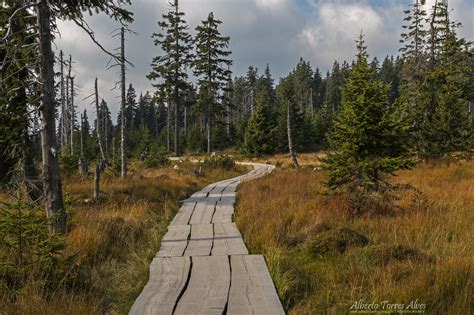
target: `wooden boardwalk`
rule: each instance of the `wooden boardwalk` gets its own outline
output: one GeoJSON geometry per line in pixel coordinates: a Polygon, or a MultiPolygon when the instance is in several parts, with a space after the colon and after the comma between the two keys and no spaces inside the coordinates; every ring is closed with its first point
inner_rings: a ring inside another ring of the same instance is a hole
{"type": "Polygon", "coordinates": [[[130,314],[136,315],[149,314],[255,314],[265,314],[272,315],[285,314],[262,255],[249,255],[240,233],[233,222],[234,206],[237,185],[243,181],[258,178],[271,172],[274,167],[269,165],[252,163],[254,169],[245,175],[212,184],[197,192],[183,202],[182,206],[168,227],[168,231],[163,238],[160,249],[150,266],[150,276],[148,282],[130,310],[130,314]]]}

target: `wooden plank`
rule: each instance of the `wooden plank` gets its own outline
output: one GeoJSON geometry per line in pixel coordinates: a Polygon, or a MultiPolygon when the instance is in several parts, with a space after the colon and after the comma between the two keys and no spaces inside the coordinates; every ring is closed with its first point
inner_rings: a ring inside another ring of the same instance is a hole
{"type": "Polygon", "coordinates": [[[263,256],[259,255],[245,255],[243,256],[231,256],[232,279],[229,297],[227,314],[249,314],[270,315],[285,314],[265,262],[263,256]]]}
{"type": "Polygon", "coordinates": [[[178,211],[173,219],[170,224],[171,225],[187,225],[189,222],[196,204],[195,202],[185,202],[178,211]]]}
{"type": "Polygon", "coordinates": [[[203,201],[197,202],[196,206],[189,222],[191,224],[210,224],[212,219],[213,214],[214,214],[216,202],[221,198],[218,197],[208,197],[203,201]]]}
{"type": "Polygon", "coordinates": [[[191,229],[189,225],[175,225],[169,226],[167,232],[162,239],[160,249],[156,256],[158,257],[182,256],[187,246],[188,242],[188,238],[191,229]]]}
{"type": "Polygon", "coordinates": [[[216,256],[219,255],[248,255],[248,251],[240,234],[235,223],[215,223],[214,226],[214,244],[212,250],[212,255],[216,256]]]}
{"type": "Polygon", "coordinates": [[[187,247],[184,253],[184,256],[205,256],[210,255],[213,244],[214,230],[212,224],[199,224],[197,225],[191,225],[191,236],[187,247]]]}
{"type": "Polygon", "coordinates": [[[132,315],[155,314],[172,314],[175,304],[184,288],[187,281],[190,269],[191,261],[189,257],[168,257],[166,258],[154,258],[150,266],[150,274],[148,282],[139,296],[134,303],[129,313],[132,315]]]}
{"type": "Polygon", "coordinates": [[[224,197],[223,197],[217,202],[215,212],[212,219],[212,223],[227,223],[232,222],[232,217],[234,213],[235,194],[233,195],[228,195],[224,197]]]}
{"type": "Polygon", "coordinates": [[[227,301],[230,283],[230,268],[227,256],[206,256],[204,257],[192,257],[192,268],[191,275],[188,286],[178,303],[174,314],[179,315],[200,314],[219,315],[223,314],[227,301]]]}

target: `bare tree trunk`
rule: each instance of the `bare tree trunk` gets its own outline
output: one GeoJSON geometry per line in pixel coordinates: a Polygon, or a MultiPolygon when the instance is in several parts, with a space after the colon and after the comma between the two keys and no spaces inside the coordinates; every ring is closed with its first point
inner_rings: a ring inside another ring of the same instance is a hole
{"type": "Polygon", "coordinates": [[[61,147],[64,148],[66,141],[66,134],[65,117],[66,113],[65,104],[65,93],[64,72],[64,66],[63,53],[61,49],[60,54],[60,69],[61,77],[60,82],[61,104],[61,114],[60,121],[61,143],[61,147]]]}
{"type": "MultiPolygon", "coordinates": [[[[75,154],[74,153],[74,136],[75,118],[74,97],[74,77],[69,76],[70,82],[70,90],[71,88],[70,95],[70,114],[71,118],[70,133],[70,145],[71,155],[75,154]]],[[[71,58],[70,61],[70,65],[71,63],[71,58]]]]}
{"type": "Polygon", "coordinates": [[[105,162],[106,161],[102,160],[98,162],[95,169],[94,178],[94,199],[97,200],[99,199],[100,195],[100,180],[101,172],[104,170],[105,166],[105,162]]]}
{"type": "Polygon", "coordinates": [[[59,164],[57,150],[55,120],[55,97],[54,74],[54,56],[51,45],[52,42],[50,9],[46,0],[37,0],[37,20],[39,35],[39,73],[41,92],[41,97],[39,111],[41,119],[41,137],[43,180],[43,185],[46,213],[49,218],[54,215],[58,215],[52,224],[51,229],[62,234],[66,233],[67,217],[64,207],[59,164]]]}
{"type": "MultiPolygon", "coordinates": [[[[185,105],[184,110],[184,140],[186,144],[188,140],[188,134],[187,117],[187,108],[185,105]]],[[[185,100],[186,102],[186,97],[185,100]]]]}
{"type": "Polygon", "coordinates": [[[211,154],[212,150],[212,140],[211,142],[212,136],[212,127],[211,116],[209,108],[208,109],[206,114],[207,118],[207,153],[210,154],[211,154]]]}
{"type": "Polygon", "coordinates": [[[291,160],[297,170],[299,168],[299,164],[297,159],[297,155],[295,150],[293,146],[292,135],[291,118],[290,103],[288,99],[287,118],[287,127],[288,143],[291,160]]]}
{"type": "Polygon", "coordinates": [[[125,105],[126,101],[125,92],[125,59],[124,36],[124,26],[121,29],[121,108],[122,112],[121,121],[121,178],[125,178],[127,174],[126,148],[126,124],[125,105]]]}
{"type": "Polygon", "coordinates": [[[83,128],[83,122],[84,118],[82,112],[80,115],[80,150],[79,169],[83,181],[87,179],[88,175],[88,165],[87,161],[84,156],[84,149],[83,128]]]}
{"type": "Polygon", "coordinates": [[[102,160],[106,161],[106,157],[105,155],[102,143],[102,139],[100,129],[101,129],[100,118],[99,98],[98,95],[98,81],[96,77],[95,82],[95,96],[96,116],[96,132],[98,144],[102,160]]]}
{"type": "Polygon", "coordinates": [[[167,109],[167,143],[167,151],[170,152],[170,126],[171,114],[170,103],[168,100],[167,109]]]}
{"type": "Polygon", "coordinates": [[[116,159],[116,145],[115,136],[113,136],[112,139],[112,160],[115,161],[116,159]]]}
{"type": "MultiPolygon", "coordinates": [[[[175,120],[174,141],[174,146],[175,156],[180,156],[179,147],[179,126],[180,128],[179,119],[180,108],[179,99],[179,88],[177,84],[178,78],[178,74],[181,69],[177,68],[176,67],[174,75],[175,84],[174,88],[175,106],[174,111],[175,115],[174,120],[175,120]]],[[[179,31],[178,22],[175,25],[175,36],[176,40],[175,45],[176,50],[175,51],[175,63],[179,65],[179,56],[180,52],[179,51],[179,31]]],[[[175,12],[175,16],[178,16],[178,0],[174,1],[175,12]]]]}
{"type": "Polygon", "coordinates": [[[226,132],[228,137],[230,137],[230,122],[231,124],[230,118],[231,120],[230,113],[230,106],[228,102],[227,101],[226,108],[226,132]]]}
{"type": "Polygon", "coordinates": [[[108,113],[104,111],[103,119],[104,119],[104,142],[105,149],[104,147],[106,157],[108,158],[109,156],[109,147],[108,138],[109,124],[108,113]]]}

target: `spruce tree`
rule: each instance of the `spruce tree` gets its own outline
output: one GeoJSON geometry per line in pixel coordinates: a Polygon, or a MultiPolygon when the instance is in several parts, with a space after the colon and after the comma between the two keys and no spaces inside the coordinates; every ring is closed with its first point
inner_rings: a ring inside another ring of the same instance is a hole
{"type": "Polygon", "coordinates": [[[222,105],[221,99],[230,73],[228,67],[233,63],[227,57],[232,53],[227,50],[229,43],[229,37],[222,36],[218,29],[219,25],[223,23],[219,20],[215,19],[212,11],[208,16],[207,20],[203,21],[196,29],[197,32],[195,40],[196,44],[196,58],[194,64],[194,74],[198,77],[199,91],[199,102],[205,117],[207,133],[207,153],[210,154],[212,150],[212,135],[213,123],[216,116],[222,114],[225,110],[222,105]]]}
{"type": "Polygon", "coordinates": [[[453,153],[471,150],[472,146],[471,119],[469,111],[469,99],[465,92],[469,83],[469,70],[468,61],[465,57],[465,47],[470,45],[462,38],[458,38],[456,30],[461,24],[450,21],[447,2],[437,4],[436,12],[437,16],[435,20],[437,37],[435,67],[427,73],[434,88],[432,97],[433,107],[429,128],[425,132],[428,145],[426,149],[425,156],[439,158],[453,153]]]}
{"type": "Polygon", "coordinates": [[[417,0],[410,9],[405,11],[406,16],[404,19],[407,24],[403,26],[405,32],[401,34],[400,42],[404,45],[400,50],[403,61],[403,65],[401,69],[400,98],[396,101],[399,112],[400,122],[409,127],[411,144],[417,152],[423,155],[423,153],[429,145],[426,141],[425,133],[429,128],[429,97],[426,82],[425,71],[426,73],[428,65],[427,54],[427,32],[424,24],[426,20],[426,12],[423,8],[423,1],[417,0]]]}
{"type": "Polygon", "coordinates": [[[243,149],[247,155],[256,156],[260,156],[272,153],[274,147],[272,143],[272,121],[269,95],[263,91],[262,91],[257,94],[257,98],[255,111],[248,124],[245,133],[243,149]]]}
{"type": "Polygon", "coordinates": [[[166,92],[168,103],[168,111],[173,104],[174,108],[174,152],[176,156],[180,155],[179,146],[179,139],[181,122],[180,118],[181,106],[184,102],[184,97],[182,91],[186,89],[188,76],[186,70],[191,64],[193,58],[192,49],[192,40],[191,36],[188,32],[188,27],[184,18],[184,12],[179,11],[179,7],[178,0],[174,0],[171,4],[171,9],[167,14],[162,16],[162,20],[158,24],[163,33],[154,33],[152,37],[156,46],[160,46],[163,52],[161,56],[155,57],[152,62],[152,70],[148,76],[149,79],[153,81],[160,79],[162,80],[152,85],[161,93],[166,92]]]}
{"type": "Polygon", "coordinates": [[[394,122],[392,108],[388,106],[387,95],[389,89],[388,85],[379,80],[375,79],[367,61],[368,56],[362,33],[357,43],[357,58],[347,82],[342,90],[342,99],[341,110],[335,120],[333,129],[328,135],[331,146],[336,150],[324,159],[323,164],[328,176],[327,187],[334,188],[344,186],[353,192],[357,191],[366,193],[380,190],[386,187],[385,175],[392,174],[398,170],[407,168],[411,166],[411,160],[407,158],[404,143],[404,130],[394,122]]]}

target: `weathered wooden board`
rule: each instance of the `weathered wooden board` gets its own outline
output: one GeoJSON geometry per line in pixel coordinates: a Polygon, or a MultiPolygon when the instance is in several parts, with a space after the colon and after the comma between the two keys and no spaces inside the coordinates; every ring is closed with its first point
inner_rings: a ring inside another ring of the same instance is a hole
{"type": "Polygon", "coordinates": [[[232,223],[214,223],[214,244],[212,250],[212,256],[225,255],[247,255],[248,251],[246,247],[239,231],[235,223],[231,222],[232,223]]]}
{"type": "Polygon", "coordinates": [[[275,288],[264,259],[261,255],[239,255],[230,257],[232,272],[231,286],[229,296],[227,314],[247,314],[272,315],[285,314],[279,299],[275,288]]]}
{"type": "Polygon", "coordinates": [[[213,214],[215,210],[215,206],[220,197],[209,197],[204,200],[206,201],[198,202],[197,203],[189,222],[191,224],[207,224],[211,223],[213,214]]]}
{"type": "Polygon", "coordinates": [[[196,204],[195,202],[186,202],[182,204],[182,205],[171,222],[170,225],[187,225],[189,222],[196,204]]]}
{"type": "Polygon", "coordinates": [[[174,225],[168,227],[168,232],[163,236],[159,252],[156,255],[156,257],[161,257],[182,256],[187,246],[188,242],[188,238],[191,230],[189,225],[174,225]]]}
{"type": "Polygon", "coordinates": [[[226,306],[230,283],[230,268],[227,256],[207,256],[203,257],[192,257],[192,271],[188,286],[178,303],[174,314],[179,315],[200,314],[219,315],[223,314],[226,306]]]}
{"type": "Polygon", "coordinates": [[[234,210],[235,196],[233,196],[227,195],[220,198],[222,199],[218,201],[216,205],[215,212],[212,219],[212,223],[225,223],[232,222],[232,217],[234,213],[234,210]]]}
{"type": "Polygon", "coordinates": [[[133,305],[129,313],[130,315],[172,314],[175,305],[186,284],[190,270],[191,261],[189,257],[169,257],[165,258],[155,258],[150,266],[150,272],[149,281],[133,305]]]}
{"type": "Polygon", "coordinates": [[[214,232],[212,224],[199,224],[195,225],[191,225],[191,236],[187,247],[184,253],[184,256],[203,256],[210,255],[213,246],[213,242],[214,232]]]}

